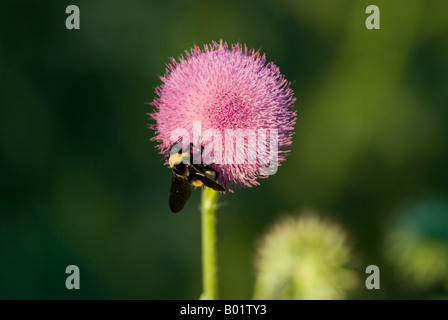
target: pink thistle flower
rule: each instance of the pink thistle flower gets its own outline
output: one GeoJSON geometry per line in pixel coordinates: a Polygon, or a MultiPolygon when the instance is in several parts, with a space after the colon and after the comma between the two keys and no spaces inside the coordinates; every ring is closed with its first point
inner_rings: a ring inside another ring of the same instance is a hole
{"type": "MultiPolygon", "coordinates": [[[[267,177],[270,173],[262,170],[268,166],[277,167],[284,160],[288,152],[287,148],[292,142],[293,131],[296,119],[296,113],[293,109],[295,100],[290,85],[273,62],[266,63],[265,55],[260,56],[259,51],[249,50],[238,43],[230,47],[221,41],[218,45],[215,41],[210,45],[205,45],[203,51],[196,45],[177,61],[173,57],[167,66],[166,74],[161,77],[162,83],[155,91],[158,96],[151,104],[157,109],[149,115],[157,122],[148,126],[156,132],[153,139],[159,143],[157,147],[165,158],[169,157],[170,148],[174,143],[172,135],[175,130],[181,128],[188,132],[190,139],[194,138],[195,123],[199,123],[201,132],[212,129],[223,137],[231,130],[256,130],[258,148],[250,145],[248,136],[235,144],[236,161],[215,161],[209,166],[218,173],[218,181],[226,188],[250,186],[259,184],[258,179],[267,177]],[[275,163],[266,164],[269,159],[275,159],[275,163]],[[250,158],[256,161],[246,161],[250,158]],[[276,144],[271,143],[276,139],[276,144]],[[275,152],[275,158],[271,157],[275,152]]],[[[215,148],[219,145],[219,152],[213,151],[214,155],[224,156],[231,145],[218,138],[215,148]]],[[[202,138],[201,145],[205,148],[209,142],[202,138]]]]}

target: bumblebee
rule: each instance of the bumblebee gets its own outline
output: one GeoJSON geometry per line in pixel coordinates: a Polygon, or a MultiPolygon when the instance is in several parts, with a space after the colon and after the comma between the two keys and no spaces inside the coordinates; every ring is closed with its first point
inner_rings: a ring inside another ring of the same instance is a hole
{"type": "Polygon", "coordinates": [[[192,147],[191,143],[189,152],[182,152],[182,149],[178,152],[171,155],[169,159],[169,164],[172,171],[171,190],[170,188],[169,204],[171,211],[174,213],[180,212],[191,195],[191,186],[200,187],[208,187],[218,191],[225,191],[225,188],[217,182],[218,174],[207,165],[203,163],[199,164],[193,164],[192,161],[193,158],[192,147]],[[188,157],[190,159],[189,163],[184,163],[182,160],[188,157]]]}

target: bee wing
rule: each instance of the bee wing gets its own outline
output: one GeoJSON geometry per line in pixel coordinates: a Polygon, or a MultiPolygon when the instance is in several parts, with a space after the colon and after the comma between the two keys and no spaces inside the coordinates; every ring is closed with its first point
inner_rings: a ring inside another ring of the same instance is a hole
{"type": "Polygon", "coordinates": [[[195,173],[195,178],[196,178],[201,181],[204,185],[217,191],[225,191],[225,189],[217,182],[211,179],[205,175],[206,174],[202,172],[194,166],[193,165],[189,167],[192,168],[193,168],[195,173]]]}
{"type": "Polygon", "coordinates": [[[204,175],[198,175],[197,177],[204,185],[217,191],[225,191],[224,187],[217,182],[213,180],[212,180],[204,175]]]}
{"type": "Polygon", "coordinates": [[[190,184],[183,179],[179,177],[173,172],[172,175],[172,179],[169,200],[169,205],[172,212],[175,213],[180,212],[183,208],[186,202],[191,196],[191,188],[190,184]]]}

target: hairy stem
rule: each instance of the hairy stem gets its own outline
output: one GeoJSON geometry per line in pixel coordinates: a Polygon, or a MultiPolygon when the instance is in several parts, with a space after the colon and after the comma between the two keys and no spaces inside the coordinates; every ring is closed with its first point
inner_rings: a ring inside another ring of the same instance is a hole
{"type": "Polygon", "coordinates": [[[206,187],[202,190],[201,205],[201,213],[202,235],[202,256],[203,278],[203,291],[201,297],[204,300],[213,300],[217,299],[217,265],[216,242],[216,224],[215,211],[217,207],[218,192],[210,188],[206,187]]]}

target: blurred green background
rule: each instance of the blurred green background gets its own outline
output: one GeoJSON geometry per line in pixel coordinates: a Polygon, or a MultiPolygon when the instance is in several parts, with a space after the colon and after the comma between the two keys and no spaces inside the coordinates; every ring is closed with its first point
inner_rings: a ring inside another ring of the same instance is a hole
{"type": "MultiPolygon", "coordinates": [[[[310,208],[341,224],[346,229],[358,259],[355,267],[362,284],[347,296],[353,299],[424,299],[448,296],[447,263],[426,266],[425,272],[443,274],[426,285],[404,269],[418,260],[427,261],[425,249],[416,256],[409,255],[398,267],[393,258],[402,251],[386,254],[396,241],[390,234],[395,228],[419,230],[432,221],[435,228],[448,225],[448,207],[439,204],[434,221],[430,204],[448,202],[448,15],[447,0],[411,1],[295,1],[98,1],[63,2],[10,1],[2,4],[0,14],[0,299],[198,299],[201,289],[199,190],[194,193],[183,212],[174,216],[167,208],[171,174],[149,140],[154,133],[147,129],[149,105],[170,57],[176,57],[195,44],[202,45],[221,38],[229,43],[240,41],[265,53],[268,61],[275,61],[292,85],[297,100],[298,122],[290,156],[275,175],[263,180],[260,186],[221,196],[218,216],[219,294],[222,299],[252,299],[255,277],[254,258],[258,240],[280,216],[310,208]],[[381,290],[367,290],[364,285],[366,266],[373,264],[381,269],[381,290]],[[81,290],[65,289],[65,268],[74,263],[81,270],[81,290]],[[67,30],[65,8],[72,3],[80,6],[81,30],[67,30]],[[365,8],[372,3],[380,6],[381,30],[367,30],[365,8]],[[401,223],[414,209],[422,213],[414,223],[401,223]]],[[[447,233],[430,231],[422,234],[439,242],[439,251],[430,250],[431,261],[447,261],[447,233]]]]}

